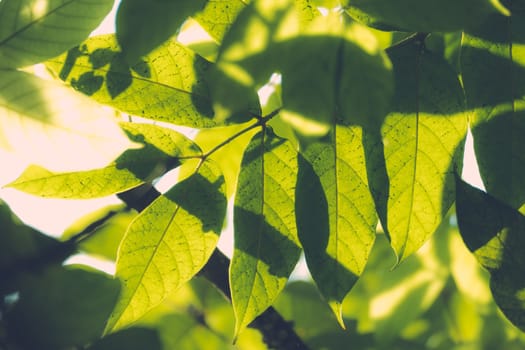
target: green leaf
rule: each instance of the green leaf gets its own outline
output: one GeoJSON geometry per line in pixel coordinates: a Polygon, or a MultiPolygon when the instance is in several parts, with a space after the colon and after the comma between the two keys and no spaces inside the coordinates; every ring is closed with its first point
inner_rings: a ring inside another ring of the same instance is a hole
{"type": "Polygon", "coordinates": [[[299,164],[299,174],[296,191],[296,206],[299,237],[303,246],[309,270],[321,293],[328,302],[341,325],[344,326],[342,315],[342,302],[363,271],[374,242],[377,219],[374,202],[368,187],[365,153],[363,147],[363,133],[360,128],[338,125],[333,128],[327,140],[309,145],[304,152],[305,159],[301,157],[299,164]]]}
{"type": "Polygon", "coordinates": [[[157,330],[147,328],[133,327],[108,335],[87,348],[89,350],[141,350],[145,349],[156,350],[162,350],[163,348],[157,330]]]}
{"type": "Polygon", "coordinates": [[[215,125],[207,84],[205,77],[211,64],[189,49],[174,41],[167,42],[149,54],[140,63],[130,66],[126,63],[113,35],[105,35],[90,38],[79,46],[72,49],[66,54],[46,62],[46,66],[62,79],[76,89],[104,104],[109,105],[129,114],[166,122],[194,127],[209,127],[215,125]]]}
{"type": "Polygon", "coordinates": [[[212,163],[206,162],[201,165],[198,172],[178,184],[147,207],[131,224],[121,244],[117,260],[117,277],[123,281],[123,290],[118,303],[108,323],[107,331],[117,330],[135,321],[160,302],[168,295],[194,276],[205,264],[216,246],[226,211],[226,202],[224,180],[212,163]]]}
{"type": "Polygon", "coordinates": [[[71,267],[56,267],[45,270],[42,274],[28,275],[25,279],[19,292],[19,300],[6,316],[9,334],[26,348],[35,349],[63,349],[85,344],[96,339],[102,334],[105,322],[111,311],[117,299],[119,291],[119,283],[107,275],[93,271],[88,271],[71,267]]]}
{"type": "Polygon", "coordinates": [[[14,151],[19,155],[24,157],[31,163],[35,163],[57,171],[82,170],[105,166],[124,151],[133,145],[117,124],[114,113],[104,108],[88,98],[71,90],[56,82],[44,80],[22,71],[0,70],[0,135],[0,146],[14,151]]]}
{"type": "Polygon", "coordinates": [[[513,14],[509,17],[492,16],[484,25],[465,33],[462,43],[461,54],[461,67],[468,107],[471,111],[471,121],[475,152],[481,176],[486,189],[491,194],[515,208],[519,208],[525,204],[525,164],[522,153],[525,146],[523,135],[525,131],[525,105],[524,101],[525,91],[525,48],[522,43],[525,38],[525,13],[519,8],[518,2],[509,2],[509,8],[513,14]]]}
{"type": "Polygon", "coordinates": [[[496,0],[465,0],[461,1],[449,0],[402,0],[394,2],[387,0],[347,0],[347,13],[368,25],[382,29],[391,30],[395,28],[405,31],[427,32],[442,31],[456,31],[481,23],[489,14],[498,13],[508,14],[507,10],[496,0]]]}
{"type": "Polygon", "coordinates": [[[118,41],[123,50],[128,62],[134,63],[142,56],[148,53],[174,35],[185,20],[194,13],[203,8],[205,0],[168,1],[132,0],[123,0],[120,4],[116,19],[116,32],[118,41]]]}
{"type": "Polygon", "coordinates": [[[249,0],[209,0],[203,10],[194,16],[194,17],[199,23],[210,35],[214,39],[219,43],[222,42],[222,39],[233,23],[239,14],[246,6],[249,2],[249,0]]]}
{"type": "Polygon", "coordinates": [[[166,170],[180,165],[179,157],[198,157],[201,153],[197,146],[183,135],[170,129],[150,124],[128,123],[120,123],[121,127],[127,132],[130,139],[139,144],[143,144],[142,148],[128,150],[114,161],[102,168],[78,172],[53,172],[39,166],[31,165],[14,181],[7,185],[22,191],[44,197],[50,197],[86,199],[105,196],[124,191],[154,179],[163,174],[166,170]]]}
{"type": "Polygon", "coordinates": [[[396,82],[395,96],[392,111],[387,117],[382,127],[384,147],[384,156],[389,184],[382,190],[383,195],[376,204],[383,225],[400,262],[416,251],[434,232],[454,201],[454,182],[452,171],[461,167],[467,119],[464,113],[464,99],[461,87],[455,72],[443,59],[426,50],[417,37],[393,48],[388,53],[393,63],[396,82]]]}
{"type": "Polygon", "coordinates": [[[95,29],[112,8],[114,0],[3,0],[0,4],[0,67],[21,67],[40,62],[60,54],[88,37],[91,31],[95,29]]]}
{"type": "Polygon", "coordinates": [[[491,275],[490,286],[494,299],[507,318],[516,326],[523,331],[525,330],[525,290],[524,286],[525,266],[525,261],[523,257],[523,251],[525,247],[525,219],[520,212],[486,193],[469,185],[456,176],[456,207],[459,229],[465,244],[476,257],[478,261],[491,275]]]}
{"type": "Polygon", "coordinates": [[[244,154],[239,177],[234,212],[234,251],[230,268],[230,276],[232,295],[232,301],[236,319],[235,334],[237,335],[256,317],[269,307],[284,287],[299,258],[301,250],[297,235],[294,211],[294,193],[297,174],[297,153],[288,142],[275,136],[269,129],[263,128],[262,132],[255,135],[244,154]]]}

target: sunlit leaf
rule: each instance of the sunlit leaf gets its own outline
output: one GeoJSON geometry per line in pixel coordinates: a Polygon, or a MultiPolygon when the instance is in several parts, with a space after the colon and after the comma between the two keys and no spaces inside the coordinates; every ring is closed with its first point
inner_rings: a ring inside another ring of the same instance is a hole
{"type": "Polygon", "coordinates": [[[301,251],[296,228],[294,210],[294,194],[297,171],[297,153],[288,142],[275,136],[269,129],[265,129],[253,138],[244,155],[235,199],[234,218],[235,248],[230,269],[230,276],[232,295],[232,301],[236,318],[236,335],[242,330],[257,316],[268,308],[283,288],[297,262],[301,251]]]}
{"type": "Polygon", "coordinates": [[[454,70],[443,59],[426,50],[421,42],[416,38],[393,48],[388,52],[394,66],[396,87],[392,111],[387,117],[382,127],[386,168],[389,183],[377,205],[380,218],[399,260],[403,260],[418,249],[434,232],[454,201],[454,188],[453,169],[461,169],[463,148],[467,119],[464,113],[464,99],[460,84],[454,70]]]}
{"type": "Polygon", "coordinates": [[[209,127],[215,125],[207,84],[204,77],[210,67],[210,63],[189,49],[174,41],[169,41],[150,53],[139,62],[131,67],[126,63],[113,35],[105,35],[90,38],[82,44],[59,57],[46,62],[46,66],[53,71],[56,75],[76,89],[98,101],[116,108],[132,115],[194,127],[209,127]]]}
{"type": "Polygon", "coordinates": [[[201,0],[179,1],[161,1],[139,0],[122,0],[119,7],[116,19],[116,23],[117,39],[125,54],[128,62],[134,63],[142,56],[148,53],[153,49],[161,44],[175,34],[185,20],[194,13],[203,8],[205,1],[201,0]]]}
{"type": "Polygon", "coordinates": [[[519,9],[518,1],[509,1],[508,6],[512,13],[510,17],[492,16],[489,21],[465,34],[462,42],[461,55],[461,68],[468,108],[472,110],[471,121],[475,152],[481,176],[488,192],[515,208],[519,208],[525,204],[525,161],[522,151],[525,147],[525,105],[524,101],[525,91],[525,13],[519,9]]]}
{"type": "Polygon", "coordinates": [[[82,170],[105,166],[125,150],[133,145],[117,124],[114,112],[108,110],[86,97],[67,88],[57,82],[44,80],[30,74],[19,71],[0,70],[0,138],[0,146],[14,151],[30,162],[38,164],[56,171],[82,170]]]}
{"type": "Polygon", "coordinates": [[[347,0],[348,6],[347,10],[349,14],[368,25],[387,30],[398,29],[405,31],[429,32],[438,31],[456,31],[482,22],[491,13],[509,13],[497,0],[465,0],[461,1],[449,0],[403,0],[394,2],[387,0],[347,0]]]}
{"type": "Polygon", "coordinates": [[[328,302],[342,326],[341,303],[363,271],[375,239],[375,231],[377,220],[374,202],[369,190],[363,145],[363,134],[360,128],[339,125],[334,127],[327,140],[309,145],[304,152],[306,160],[299,163],[299,174],[296,193],[297,224],[309,269],[321,293],[328,302]]]}
{"type": "Polygon", "coordinates": [[[0,2],[0,67],[21,67],[40,62],[60,54],[88,37],[89,33],[94,30],[111,9],[114,1],[112,0],[4,0],[0,2]]]}
{"type": "Polygon", "coordinates": [[[44,197],[52,197],[86,199],[105,196],[124,191],[156,178],[161,175],[168,169],[180,165],[179,157],[198,157],[201,153],[197,146],[181,134],[173,130],[150,124],[126,123],[120,123],[121,127],[127,132],[130,139],[144,146],[140,149],[129,149],[114,161],[102,168],[78,172],[53,172],[41,167],[33,165],[28,167],[16,180],[7,185],[22,191],[44,197]]]}
{"type": "Polygon", "coordinates": [[[6,316],[10,335],[15,337],[19,343],[30,349],[62,349],[84,344],[97,339],[103,332],[104,324],[112,309],[117,299],[119,291],[119,283],[107,275],[93,271],[88,271],[71,267],[55,267],[46,270],[40,274],[27,276],[21,287],[19,300],[6,316]]]}
{"type": "Polygon", "coordinates": [[[508,319],[521,330],[525,330],[525,260],[522,253],[525,248],[525,218],[520,212],[484,192],[469,185],[456,177],[456,208],[460,232],[466,245],[475,256],[480,264],[491,273],[490,286],[495,301],[508,319]]]}
{"type": "Polygon", "coordinates": [[[203,10],[194,17],[199,23],[216,41],[220,43],[224,35],[228,30],[240,12],[249,2],[249,0],[209,0],[203,10]]]}
{"type": "Polygon", "coordinates": [[[212,163],[206,162],[200,166],[199,172],[178,184],[156,200],[149,206],[131,223],[120,247],[117,260],[117,277],[123,281],[123,289],[117,305],[108,323],[107,332],[119,329],[135,321],[153,307],[157,305],[168,295],[196,274],[206,262],[215,248],[221,231],[226,209],[226,202],[224,180],[212,163]]]}

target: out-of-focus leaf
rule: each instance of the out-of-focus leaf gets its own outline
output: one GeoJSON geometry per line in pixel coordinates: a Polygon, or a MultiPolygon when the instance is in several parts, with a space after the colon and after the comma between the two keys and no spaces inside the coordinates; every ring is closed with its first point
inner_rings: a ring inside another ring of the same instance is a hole
{"type": "Polygon", "coordinates": [[[39,274],[26,276],[19,291],[19,300],[6,316],[9,334],[26,348],[35,349],[62,349],[85,344],[98,338],[103,332],[105,323],[117,299],[119,292],[119,282],[100,272],[91,271],[70,267],[53,267],[45,270],[39,274]]]}
{"type": "Polygon", "coordinates": [[[90,32],[94,30],[112,8],[114,0],[2,0],[0,4],[0,67],[21,67],[40,62],[60,54],[87,38],[90,32]]]}
{"type": "Polygon", "coordinates": [[[44,235],[23,224],[11,211],[10,209],[4,202],[0,201],[0,276],[0,296],[14,291],[14,286],[12,278],[23,272],[28,272],[29,268],[39,268],[43,267],[42,261],[38,259],[43,253],[55,252],[54,256],[48,256],[47,264],[60,264],[68,255],[73,253],[72,247],[64,247],[61,250],[61,243],[50,237],[44,235]],[[28,261],[32,261],[38,266],[29,266],[28,261]]]}
{"type": "Polygon", "coordinates": [[[124,151],[133,145],[118,125],[113,112],[104,109],[92,100],[73,91],[54,81],[47,81],[21,71],[0,70],[0,138],[0,146],[14,151],[33,163],[39,164],[56,171],[82,170],[105,166],[124,151]]]}
{"type": "Polygon", "coordinates": [[[297,153],[286,140],[278,138],[266,127],[262,132],[254,136],[244,155],[235,199],[234,218],[234,251],[230,268],[232,299],[236,320],[235,335],[239,333],[257,316],[267,309],[284,287],[299,258],[301,250],[297,235],[294,212],[295,184],[297,173],[297,153]]]}
{"type": "Polygon", "coordinates": [[[525,104],[524,100],[525,92],[525,9],[522,1],[507,1],[506,4],[511,12],[511,17],[493,16],[482,25],[468,31],[462,40],[461,57],[461,67],[468,107],[471,111],[471,121],[475,152],[481,177],[487,192],[502,200],[514,208],[519,208],[525,204],[525,162],[522,151],[525,147],[525,104]]]}
{"type": "Polygon", "coordinates": [[[510,321],[523,331],[525,327],[525,260],[523,253],[525,246],[525,219],[520,212],[486,193],[467,184],[456,176],[456,207],[458,223],[461,235],[467,247],[476,257],[478,261],[491,274],[490,286],[495,302],[510,321]]]}
{"type": "Polygon", "coordinates": [[[394,2],[387,0],[347,0],[348,7],[346,11],[352,16],[368,25],[382,29],[389,30],[395,29],[405,31],[430,32],[457,31],[482,22],[489,14],[500,13],[508,14],[507,10],[496,0],[465,0],[461,1],[449,0],[402,0],[394,2]]]}
{"type": "Polygon", "coordinates": [[[461,87],[455,72],[444,59],[426,50],[421,42],[416,38],[395,47],[388,51],[394,66],[396,86],[392,111],[387,117],[382,127],[385,160],[389,183],[383,185],[382,196],[375,201],[383,226],[400,261],[416,251],[434,232],[454,201],[454,188],[453,169],[460,169],[463,153],[463,144],[466,133],[467,118],[464,112],[464,99],[461,87]]]}
{"type": "Polygon", "coordinates": [[[117,277],[123,281],[123,289],[117,305],[108,323],[107,332],[119,329],[135,321],[160,302],[172,291],[176,289],[195,275],[208,260],[217,243],[226,211],[226,202],[224,180],[213,163],[207,162],[201,165],[198,172],[178,184],[156,200],[149,206],[132,222],[120,246],[117,261],[117,277]]]}
{"type": "Polygon", "coordinates": [[[363,133],[360,128],[340,125],[334,125],[331,133],[327,140],[309,145],[304,154],[306,159],[300,158],[296,195],[297,226],[310,272],[320,291],[331,307],[342,326],[341,303],[363,271],[374,242],[377,219],[374,202],[368,187],[365,153],[363,146],[363,133]]]}
{"type": "Polygon", "coordinates": [[[92,255],[100,256],[111,261],[115,261],[117,253],[118,247],[129,225],[137,214],[135,210],[127,208],[125,204],[118,204],[105,207],[86,215],[67,228],[62,235],[62,240],[66,240],[74,235],[84,231],[89,228],[94,230],[89,231],[89,236],[85,236],[78,244],[77,248],[82,251],[92,255]],[[101,225],[93,226],[97,221],[103,221],[101,225]]]}
{"type": "Polygon", "coordinates": [[[198,157],[201,153],[198,147],[191,141],[181,134],[173,130],[150,124],[128,123],[120,123],[121,126],[131,140],[138,144],[143,144],[142,148],[128,150],[114,161],[102,168],[78,172],[53,172],[41,167],[33,165],[28,167],[16,180],[7,185],[22,191],[44,197],[52,197],[86,199],[105,196],[124,191],[156,178],[161,175],[168,169],[180,165],[179,157],[198,157]]]}
{"type": "Polygon", "coordinates": [[[159,322],[159,330],[165,348],[170,349],[205,350],[227,350],[233,347],[225,340],[197,320],[189,315],[181,314],[172,314],[164,316],[159,322]]]}
{"type": "Polygon", "coordinates": [[[119,7],[116,19],[116,33],[118,41],[129,63],[134,63],[142,56],[148,53],[174,35],[183,23],[189,16],[203,8],[205,0],[177,1],[161,1],[139,0],[122,0],[119,7]]]}
{"type": "Polygon", "coordinates": [[[132,327],[109,335],[96,342],[91,346],[86,349],[91,350],[142,350],[146,349],[151,350],[162,350],[164,349],[159,338],[158,331],[153,329],[137,327],[132,327]]]}
{"type": "Polygon", "coordinates": [[[65,54],[46,62],[46,66],[59,77],[76,89],[88,95],[101,103],[109,105],[129,114],[191,127],[210,127],[215,125],[207,84],[205,77],[210,67],[210,63],[189,49],[174,41],[168,41],[149,54],[141,61],[131,66],[126,63],[113,35],[103,35],[90,38],[79,46],[72,49],[65,54]]]}

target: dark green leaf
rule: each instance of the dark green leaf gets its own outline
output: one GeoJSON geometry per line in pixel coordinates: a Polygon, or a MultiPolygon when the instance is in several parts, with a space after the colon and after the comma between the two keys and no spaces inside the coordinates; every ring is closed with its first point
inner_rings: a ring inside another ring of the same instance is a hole
{"type": "Polygon", "coordinates": [[[120,123],[121,127],[128,133],[129,138],[138,144],[143,144],[142,148],[128,150],[113,162],[102,168],[78,172],[70,172],[60,173],[50,171],[38,166],[31,165],[14,181],[7,185],[22,191],[44,197],[52,197],[86,199],[105,196],[124,191],[156,178],[161,175],[168,169],[180,165],[179,156],[187,157],[191,156],[198,157],[201,153],[197,146],[183,135],[173,130],[150,124],[128,123],[120,123]]]}
{"type": "Polygon", "coordinates": [[[21,67],[40,62],[60,54],[87,38],[90,32],[94,30],[111,9],[114,1],[112,0],[4,0],[0,2],[0,67],[21,67]]]}
{"type": "Polygon", "coordinates": [[[475,255],[479,262],[491,275],[490,286],[494,299],[507,318],[516,326],[523,331],[525,327],[525,259],[523,253],[525,246],[525,219],[520,212],[484,192],[469,185],[456,176],[456,207],[459,229],[465,243],[471,252],[475,255]]]}
{"type": "Polygon", "coordinates": [[[217,243],[226,211],[226,203],[224,179],[214,164],[207,161],[201,165],[198,172],[178,184],[147,207],[131,224],[121,244],[117,260],[117,276],[123,281],[123,290],[107,327],[108,331],[119,329],[135,321],[160,302],[170,293],[192,278],[206,263],[217,243]]]}
{"type": "Polygon", "coordinates": [[[384,156],[389,184],[382,191],[382,195],[376,204],[383,226],[400,261],[416,251],[434,232],[454,201],[454,188],[453,169],[461,169],[463,150],[463,144],[466,133],[467,116],[464,112],[464,96],[456,74],[444,59],[426,50],[417,37],[392,48],[388,53],[394,65],[396,89],[392,111],[387,117],[382,127],[384,147],[384,156]]]}
{"type": "Polygon", "coordinates": [[[116,20],[117,39],[129,63],[135,63],[140,57],[145,55],[174,35],[185,20],[194,13],[203,8],[206,0],[188,0],[184,1],[180,0],[176,1],[170,0],[122,0],[119,7],[116,20]]]}
{"type": "Polygon", "coordinates": [[[31,349],[61,349],[84,344],[94,340],[100,336],[104,329],[104,325],[117,299],[119,292],[119,282],[102,273],[69,267],[54,267],[34,275],[28,275],[25,279],[19,292],[19,300],[6,316],[10,336],[16,338],[19,343],[31,349]]]}
{"type": "Polygon", "coordinates": [[[304,152],[306,160],[301,157],[296,192],[297,225],[300,239],[304,249],[309,269],[321,293],[328,302],[342,326],[341,303],[363,271],[374,242],[377,219],[374,202],[368,187],[365,153],[363,147],[363,133],[360,128],[338,125],[333,128],[328,140],[309,145],[304,152]]]}
{"type": "Polygon", "coordinates": [[[146,349],[151,350],[163,350],[163,348],[157,331],[149,328],[132,327],[109,335],[96,342],[91,346],[86,349],[91,350],[142,350],[146,349]]]}
{"type": "Polygon", "coordinates": [[[483,182],[488,192],[515,208],[520,208],[525,202],[525,163],[522,151],[525,147],[525,116],[523,99],[525,95],[525,60],[523,43],[525,39],[525,13],[519,1],[509,1],[508,6],[512,13],[511,17],[493,16],[481,26],[471,30],[463,36],[461,54],[461,67],[468,107],[471,111],[471,123],[476,157],[483,182]]]}
{"type": "Polygon", "coordinates": [[[509,13],[497,0],[464,0],[460,1],[450,0],[399,0],[395,2],[387,0],[348,0],[348,13],[368,25],[387,30],[399,29],[406,31],[428,32],[441,31],[456,31],[482,22],[490,13],[509,13]]]}
{"type": "Polygon", "coordinates": [[[79,46],[72,49],[66,54],[46,62],[47,67],[53,71],[56,75],[76,89],[88,95],[101,103],[109,105],[129,114],[141,116],[146,118],[194,127],[209,127],[215,125],[207,84],[205,77],[211,64],[189,49],[174,41],[167,42],[149,54],[141,61],[131,66],[124,61],[114,35],[105,35],[91,38],[79,46]]]}
{"type": "Polygon", "coordinates": [[[283,288],[298,260],[301,251],[296,228],[294,210],[294,193],[297,174],[297,153],[288,142],[275,136],[269,129],[263,128],[262,132],[254,136],[244,155],[235,198],[234,218],[235,248],[230,269],[230,276],[232,295],[232,301],[236,318],[236,335],[241,331],[257,316],[269,307],[283,288]]]}

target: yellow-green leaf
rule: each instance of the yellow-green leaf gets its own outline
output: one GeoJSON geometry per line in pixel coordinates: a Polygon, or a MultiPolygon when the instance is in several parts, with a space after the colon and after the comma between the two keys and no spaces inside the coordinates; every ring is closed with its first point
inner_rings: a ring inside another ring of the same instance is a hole
{"type": "Polygon", "coordinates": [[[127,132],[130,139],[144,146],[139,149],[130,149],[125,152],[113,162],[102,168],[77,172],[53,172],[39,166],[31,165],[14,181],[7,185],[22,191],[43,197],[86,199],[105,196],[124,191],[156,178],[171,168],[180,165],[179,157],[198,157],[201,153],[198,147],[184,136],[176,131],[151,124],[121,123],[122,128],[127,132]]]}
{"type": "Polygon", "coordinates": [[[105,330],[113,331],[124,327],[137,320],[171,293],[194,276],[206,263],[216,246],[226,211],[226,202],[224,180],[213,163],[207,162],[201,165],[198,172],[180,183],[157,199],[140,214],[131,224],[121,244],[118,255],[116,276],[122,281],[123,286],[121,295],[105,330]]]}
{"type": "Polygon", "coordinates": [[[426,50],[417,37],[387,51],[394,66],[396,85],[393,106],[382,127],[382,133],[384,145],[384,156],[389,184],[385,188],[377,206],[383,226],[400,261],[416,251],[434,232],[454,201],[454,179],[452,174],[454,169],[460,169],[462,158],[467,119],[464,110],[464,99],[461,87],[455,72],[443,59],[426,50]]]}
{"type": "Polygon", "coordinates": [[[299,163],[299,174],[296,195],[297,224],[300,239],[304,249],[309,270],[320,291],[331,307],[341,325],[343,325],[341,304],[343,300],[362,273],[375,240],[375,231],[377,220],[374,202],[368,187],[367,170],[365,165],[364,136],[360,127],[336,125],[326,140],[309,145],[299,163]]]}
{"type": "Polygon", "coordinates": [[[294,194],[297,171],[297,153],[288,142],[275,136],[269,129],[263,128],[262,132],[254,136],[244,155],[235,199],[234,218],[234,252],[230,269],[232,301],[236,320],[235,335],[239,333],[256,317],[269,307],[284,287],[289,276],[296,264],[301,251],[296,229],[294,209],[294,194]]]}
{"type": "Polygon", "coordinates": [[[88,95],[101,103],[109,105],[129,114],[191,127],[209,127],[215,125],[205,76],[211,64],[189,49],[174,41],[167,42],[149,54],[140,62],[130,67],[126,62],[118,46],[114,35],[103,35],[90,38],[81,45],[70,50],[65,54],[46,62],[46,66],[74,88],[88,95]]]}

